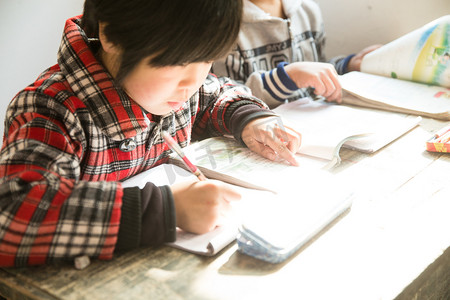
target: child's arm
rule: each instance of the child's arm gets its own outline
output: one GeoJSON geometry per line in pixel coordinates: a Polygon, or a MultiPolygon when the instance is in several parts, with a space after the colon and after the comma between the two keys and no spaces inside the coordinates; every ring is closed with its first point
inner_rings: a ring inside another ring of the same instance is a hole
{"type": "MultiPolygon", "coordinates": [[[[300,145],[300,134],[289,128],[283,125],[282,121],[272,111],[268,110],[266,105],[261,101],[251,95],[249,90],[245,86],[236,84],[228,79],[222,78],[218,79],[213,77],[209,87],[217,83],[221,84],[220,90],[210,98],[210,105],[208,106],[207,113],[203,114],[199,124],[193,131],[199,133],[199,128],[205,133],[214,133],[211,135],[217,135],[232,134],[236,140],[241,141],[245,144],[252,150],[270,159],[282,158],[294,165],[298,165],[292,153],[295,153],[300,145]],[[260,145],[264,145],[261,149],[260,145]]],[[[203,137],[208,137],[204,133],[203,137]]]]}
{"type": "MultiPolygon", "coordinates": [[[[213,229],[222,222],[223,217],[231,210],[231,202],[239,200],[241,196],[228,185],[216,180],[199,181],[196,179],[183,182],[168,186],[156,186],[149,181],[140,191],[141,197],[141,207],[134,210],[142,210],[142,225],[140,235],[140,245],[159,245],[165,242],[171,242],[175,241],[176,235],[176,226],[186,231],[200,234],[205,233],[213,229]]],[[[116,249],[131,249],[130,244],[134,241],[127,236],[127,232],[120,230],[116,249]]],[[[122,211],[122,220],[130,218],[125,214],[133,215],[133,211],[122,211]]],[[[138,187],[132,188],[125,188],[123,192],[128,193],[132,190],[139,191],[138,187]]],[[[135,224],[134,228],[139,228],[139,218],[134,219],[135,224]]],[[[127,222],[122,226],[130,226],[133,220],[124,220],[127,222]]],[[[135,198],[139,198],[139,195],[135,196],[135,198]]]]}
{"type": "Polygon", "coordinates": [[[247,123],[254,119],[266,116],[272,116],[276,114],[270,111],[265,103],[252,95],[250,90],[245,86],[237,83],[227,78],[223,77],[218,78],[213,75],[209,75],[205,83],[200,90],[197,96],[199,97],[199,104],[193,127],[193,139],[202,139],[214,136],[232,135],[239,141],[243,129],[247,123]]]}
{"type": "Polygon", "coordinates": [[[74,116],[51,98],[29,92],[21,94],[9,107],[5,126],[7,133],[4,139],[0,160],[0,261],[2,266],[20,266],[41,264],[70,259],[82,254],[107,260],[112,257],[119,229],[121,212],[123,191],[116,182],[80,180],[81,160],[86,140],[81,138],[82,132],[75,122],[71,123],[72,127],[65,126],[60,118],[62,114],[72,121],[74,116]],[[80,135],[79,143],[69,139],[69,132],[80,135]],[[34,101],[31,99],[43,99],[34,101]]]}
{"type": "Polygon", "coordinates": [[[309,95],[300,90],[307,88],[314,88],[315,94],[326,98],[330,101],[341,102],[341,88],[335,68],[331,64],[316,62],[295,62],[290,64],[284,63],[278,64],[277,68],[267,72],[253,73],[249,78],[246,83],[251,89],[256,96],[262,99],[271,107],[275,107],[281,104],[287,99],[304,97],[309,95]]]}
{"type": "MultiPolygon", "coordinates": [[[[119,182],[119,173],[110,165],[119,163],[115,143],[107,141],[102,133],[98,131],[97,140],[89,138],[89,130],[99,130],[96,126],[83,126],[90,121],[83,103],[75,99],[66,103],[74,105],[67,107],[61,102],[41,93],[35,92],[31,88],[20,93],[10,104],[6,118],[6,132],[0,157],[0,266],[21,266],[42,264],[64,260],[70,260],[80,255],[87,255],[93,258],[111,259],[115,250],[137,247],[141,244],[141,220],[144,211],[153,213],[150,230],[155,234],[145,241],[151,244],[160,244],[174,237],[166,233],[172,229],[163,215],[175,210],[169,207],[165,209],[171,198],[170,188],[156,187],[142,191],[137,188],[122,188],[119,182]],[[146,191],[148,196],[146,204],[141,201],[146,191]],[[162,218],[154,217],[161,212],[162,218]],[[91,157],[91,161],[86,162],[86,157],[91,157]],[[75,115],[73,111],[74,107],[78,107],[75,115]]],[[[122,172],[130,172],[125,164],[122,172]]]]}

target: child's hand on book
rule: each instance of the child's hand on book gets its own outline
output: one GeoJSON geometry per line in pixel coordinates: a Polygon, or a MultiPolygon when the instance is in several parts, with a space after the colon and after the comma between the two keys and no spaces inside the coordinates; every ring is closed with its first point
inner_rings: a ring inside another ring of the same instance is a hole
{"type": "Polygon", "coordinates": [[[171,186],[175,207],[177,227],[192,233],[201,234],[211,231],[221,224],[224,216],[231,212],[232,207],[231,203],[241,199],[241,195],[227,184],[220,181],[211,180],[205,181],[188,181],[175,184],[171,186]]]}
{"type": "Polygon", "coordinates": [[[301,134],[289,127],[284,125],[282,121],[279,117],[264,117],[249,122],[244,128],[241,137],[248,148],[266,158],[272,160],[283,159],[287,161],[292,165],[297,166],[299,165],[294,154],[298,151],[301,143],[301,134]]]}
{"type": "Polygon", "coordinates": [[[338,75],[334,66],[328,63],[314,62],[295,62],[285,66],[284,68],[286,72],[298,88],[314,88],[315,94],[318,96],[323,96],[329,101],[335,101],[339,103],[342,101],[342,90],[338,79],[338,75]]]}

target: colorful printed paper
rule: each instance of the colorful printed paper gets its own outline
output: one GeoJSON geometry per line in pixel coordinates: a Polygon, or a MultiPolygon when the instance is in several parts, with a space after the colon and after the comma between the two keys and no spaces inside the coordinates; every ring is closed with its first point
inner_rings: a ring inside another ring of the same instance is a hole
{"type": "Polygon", "coordinates": [[[361,71],[367,73],[425,83],[450,88],[450,14],[436,20],[387,44],[368,54],[364,58],[361,65],[361,71]]]}

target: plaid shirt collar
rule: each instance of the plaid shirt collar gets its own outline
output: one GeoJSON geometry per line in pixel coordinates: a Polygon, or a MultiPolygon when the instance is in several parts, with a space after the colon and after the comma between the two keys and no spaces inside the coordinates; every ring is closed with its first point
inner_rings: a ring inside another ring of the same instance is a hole
{"type": "Polygon", "coordinates": [[[147,115],[139,105],[129,98],[123,90],[117,86],[111,76],[101,63],[97,59],[89,46],[90,41],[80,27],[81,15],[67,20],[58,54],[58,63],[70,86],[77,97],[82,100],[92,114],[96,126],[99,128],[113,140],[118,141],[133,137],[148,130],[152,115],[147,115]]]}

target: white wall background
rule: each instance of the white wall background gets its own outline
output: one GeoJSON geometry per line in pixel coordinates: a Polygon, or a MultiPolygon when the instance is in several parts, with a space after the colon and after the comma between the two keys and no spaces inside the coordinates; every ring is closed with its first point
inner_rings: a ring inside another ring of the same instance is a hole
{"type": "Polygon", "coordinates": [[[66,19],[82,13],[84,0],[0,0],[0,136],[3,137],[4,115],[8,104],[16,93],[34,81],[41,72],[56,63],[56,56],[66,19]]]}
{"type": "Polygon", "coordinates": [[[450,14],[450,0],[418,0],[414,1],[408,0],[316,0],[321,8],[324,19],[327,42],[325,51],[328,58],[338,55],[355,53],[367,46],[374,44],[385,44],[442,16],[450,14]]]}
{"type": "MultiPolygon", "coordinates": [[[[68,18],[81,13],[84,0],[0,0],[0,132],[2,136],[4,115],[7,105],[16,93],[27,85],[33,82],[41,71],[56,63],[56,55],[65,21],[68,18]]],[[[325,29],[328,35],[326,52],[328,57],[340,54],[348,54],[356,52],[368,45],[388,42],[429,22],[439,17],[450,13],[450,0],[421,0],[417,1],[405,0],[317,0],[322,9],[325,21],[325,29]]]]}

